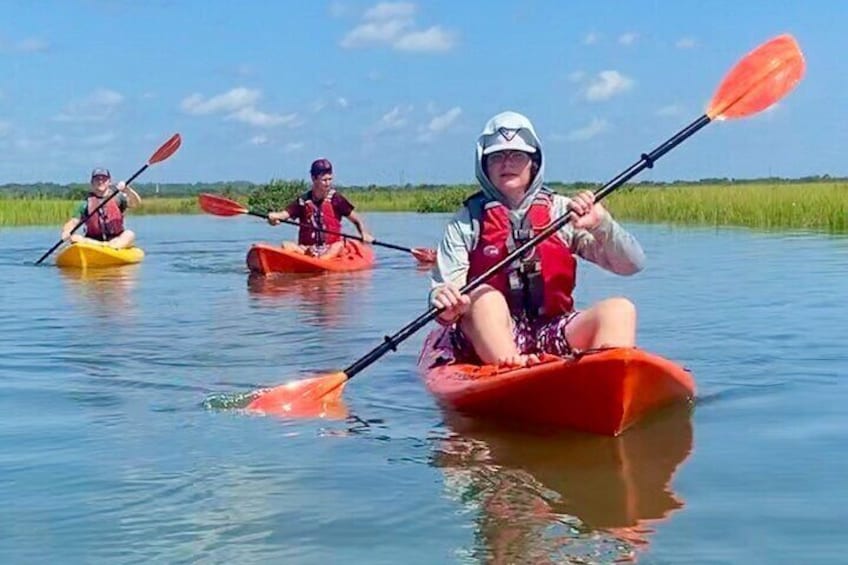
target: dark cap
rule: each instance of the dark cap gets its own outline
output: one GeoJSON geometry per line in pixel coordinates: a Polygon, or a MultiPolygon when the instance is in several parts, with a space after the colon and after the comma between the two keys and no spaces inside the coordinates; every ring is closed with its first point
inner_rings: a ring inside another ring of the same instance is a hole
{"type": "Polygon", "coordinates": [[[331,163],[328,159],[322,158],[314,161],[311,165],[310,172],[312,176],[315,176],[326,173],[333,173],[333,168],[331,163]]]}
{"type": "Polygon", "coordinates": [[[91,177],[92,179],[98,176],[104,176],[110,178],[111,178],[111,175],[109,170],[105,168],[94,168],[91,173],[91,177]]]}

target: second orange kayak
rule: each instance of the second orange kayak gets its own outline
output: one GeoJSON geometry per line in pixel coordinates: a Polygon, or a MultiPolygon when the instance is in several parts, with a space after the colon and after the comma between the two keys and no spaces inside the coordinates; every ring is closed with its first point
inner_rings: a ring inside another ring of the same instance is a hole
{"type": "Polygon", "coordinates": [[[587,353],[574,359],[546,356],[541,364],[520,369],[502,369],[492,366],[465,364],[442,364],[435,346],[440,329],[428,335],[419,359],[419,367],[426,386],[442,407],[470,416],[496,420],[504,424],[551,429],[569,429],[611,436],[618,435],[647,415],[670,404],[690,402],[695,396],[695,383],[688,370],[660,356],[635,348],[616,348],[587,353]]]}
{"type": "Polygon", "coordinates": [[[289,273],[346,272],[368,269],[373,267],[375,260],[373,250],[368,246],[354,240],[346,240],[343,252],[339,255],[330,259],[324,259],[287,250],[279,246],[263,243],[259,243],[252,245],[247,254],[246,260],[248,268],[253,272],[265,274],[274,272],[289,273]]]}

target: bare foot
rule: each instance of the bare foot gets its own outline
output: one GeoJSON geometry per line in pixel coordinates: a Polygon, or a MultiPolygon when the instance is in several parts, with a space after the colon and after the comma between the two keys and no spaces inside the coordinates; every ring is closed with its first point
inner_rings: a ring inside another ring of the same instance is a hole
{"type": "Polygon", "coordinates": [[[538,355],[534,354],[519,354],[511,356],[498,359],[496,362],[497,367],[510,368],[514,368],[530,366],[540,363],[540,359],[538,355]]]}

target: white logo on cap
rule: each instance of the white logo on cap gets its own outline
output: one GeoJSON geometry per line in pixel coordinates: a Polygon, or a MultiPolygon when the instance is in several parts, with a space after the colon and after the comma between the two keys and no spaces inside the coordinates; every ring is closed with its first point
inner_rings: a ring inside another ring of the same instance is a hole
{"type": "Polygon", "coordinates": [[[498,128],[498,132],[507,142],[512,141],[514,137],[518,134],[518,129],[510,129],[503,127],[498,128]]]}

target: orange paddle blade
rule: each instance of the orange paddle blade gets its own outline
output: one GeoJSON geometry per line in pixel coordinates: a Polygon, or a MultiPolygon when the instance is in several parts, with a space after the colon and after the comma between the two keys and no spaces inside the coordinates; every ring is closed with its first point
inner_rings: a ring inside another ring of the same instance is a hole
{"type": "Polygon", "coordinates": [[[768,108],[789,93],[802,78],[805,70],[805,62],[799,46],[791,35],[783,34],[759,46],[748,54],[728,73],[711,100],[706,113],[711,120],[717,120],[745,117],[768,108]]]}
{"type": "Polygon", "coordinates": [[[434,249],[422,248],[412,248],[411,253],[415,259],[421,263],[436,263],[436,252],[434,249]]]}
{"type": "Polygon", "coordinates": [[[198,195],[198,201],[201,209],[208,213],[220,216],[233,216],[246,213],[249,211],[237,202],[218,195],[206,193],[202,193],[198,195]]]}
{"type": "Polygon", "coordinates": [[[179,133],[175,134],[158,149],[151,157],[148,163],[151,165],[165,160],[175,153],[181,144],[181,137],[179,133]]]}
{"type": "Polygon", "coordinates": [[[250,411],[290,418],[343,418],[348,414],[342,398],[343,388],[348,379],[347,375],[343,372],[336,372],[314,378],[291,382],[268,389],[258,391],[255,397],[245,408],[250,411]]]}

